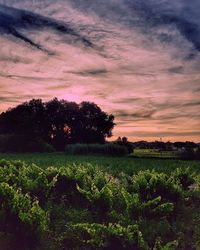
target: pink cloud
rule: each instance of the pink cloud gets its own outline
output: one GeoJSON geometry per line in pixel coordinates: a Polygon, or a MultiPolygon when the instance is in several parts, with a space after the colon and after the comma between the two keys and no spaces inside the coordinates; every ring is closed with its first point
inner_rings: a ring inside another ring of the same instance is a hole
{"type": "Polygon", "coordinates": [[[175,39],[177,44],[181,44],[180,48],[174,43],[163,43],[150,33],[146,34],[140,31],[138,27],[128,27],[123,22],[115,23],[110,20],[103,18],[94,11],[83,11],[72,6],[71,1],[22,1],[13,1],[12,6],[26,9],[68,24],[81,36],[86,37],[94,43],[95,47],[85,47],[79,39],[65,34],[61,34],[50,28],[30,30],[21,29],[20,31],[48,51],[53,53],[50,55],[34,48],[19,40],[8,35],[0,36],[1,51],[0,60],[0,112],[10,107],[31,98],[42,98],[46,100],[55,97],[62,98],[72,101],[80,102],[86,100],[95,102],[106,111],[115,115],[118,124],[114,130],[115,137],[126,135],[132,140],[146,139],[153,140],[163,137],[167,140],[191,140],[200,141],[200,122],[198,101],[200,97],[199,85],[200,81],[199,65],[200,59],[198,51],[192,61],[185,59],[193,49],[192,44],[185,39],[177,28],[173,26],[159,26],[156,31],[157,35],[171,36],[175,39]],[[190,105],[193,101],[197,105],[190,105]]]}

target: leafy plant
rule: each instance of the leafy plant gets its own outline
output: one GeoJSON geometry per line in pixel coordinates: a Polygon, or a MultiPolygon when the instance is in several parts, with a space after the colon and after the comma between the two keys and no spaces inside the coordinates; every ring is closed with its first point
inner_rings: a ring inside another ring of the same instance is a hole
{"type": "Polygon", "coordinates": [[[109,225],[101,224],[89,224],[85,223],[87,224],[78,224],[74,225],[74,228],[79,231],[79,234],[84,236],[79,239],[88,246],[92,246],[96,249],[108,249],[106,250],[116,249],[120,250],[121,249],[134,249],[138,250],[147,249],[147,245],[144,240],[142,236],[142,234],[139,230],[137,225],[129,225],[126,227],[124,227],[119,224],[107,224],[109,225]]]}

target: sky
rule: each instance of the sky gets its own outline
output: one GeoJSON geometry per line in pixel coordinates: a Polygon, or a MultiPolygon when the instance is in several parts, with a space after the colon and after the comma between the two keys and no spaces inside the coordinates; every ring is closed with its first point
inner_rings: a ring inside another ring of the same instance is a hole
{"type": "Polygon", "coordinates": [[[83,101],[95,102],[105,111],[114,115],[116,124],[112,140],[120,136],[127,136],[131,141],[146,140],[183,141],[187,140],[200,142],[200,17],[199,13],[200,5],[200,0],[67,0],[0,0],[0,113],[32,98],[47,100],[56,97],[79,103],[83,101]]]}

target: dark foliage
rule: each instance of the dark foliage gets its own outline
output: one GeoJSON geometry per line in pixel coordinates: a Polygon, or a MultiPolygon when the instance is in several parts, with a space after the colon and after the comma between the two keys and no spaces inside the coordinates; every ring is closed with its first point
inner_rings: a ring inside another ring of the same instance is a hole
{"type": "Polygon", "coordinates": [[[118,146],[122,146],[126,148],[129,154],[132,154],[134,152],[134,148],[133,143],[129,142],[127,137],[121,137],[123,138],[119,137],[115,142],[115,144],[120,145],[118,146]]]}
{"type": "Polygon", "coordinates": [[[66,143],[104,143],[106,137],[110,137],[112,134],[112,130],[114,126],[114,115],[109,115],[101,110],[96,104],[88,102],[83,102],[79,105],[74,102],[69,102],[55,98],[48,102],[42,102],[42,100],[33,100],[24,103],[1,114],[0,117],[0,135],[9,135],[9,139],[13,142],[11,147],[9,140],[4,143],[8,143],[8,151],[26,151],[24,148],[28,149],[28,151],[43,151],[39,148],[42,145],[38,145],[38,139],[43,142],[52,145],[57,150],[64,150],[66,143]],[[27,145],[30,141],[32,145],[27,145]],[[10,138],[12,134],[14,137],[10,138]]]}
{"type": "Polygon", "coordinates": [[[181,149],[178,153],[179,158],[183,160],[192,160],[196,159],[196,152],[193,148],[189,147],[188,147],[181,149]]]}
{"type": "Polygon", "coordinates": [[[169,142],[157,141],[150,142],[146,141],[138,141],[133,143],[134,147],[142,149],[157,149],[161,151],[171,151],[179,149],[187,148],[191,148],[193,149],[198,148],[198,144],[193,142],[188,141],[184,142],[173,142],[175,143],[168,141],[169,142]]]}
{"type": "Polygon", "coordinates": [[[196,150],[195,154],[195,158],[196,160],[200,160],[200,147],[196,150]]]}
{"type": "Polygon", "coordinates": [[[117,145],[113,143],[107,143],[103,144],[76,144],[68,145],[65,147],[65,151],[67,154],[76,155],[102,155],[119,156],[123,156],[128,154],[128,151],[126,147],[122,145],[117,145]]]}
{"type": "Polygon", "coordinates": [[[9,134],[5,135],[0,135],[0,152],[17,152],[15,153],[22,152],[41,152],[39,153],[48,152],[54,152],[55,150],[53,146],[41,139],[37,138],[32,138],[31,136],[25,135],[16,135],[9,134]]]}

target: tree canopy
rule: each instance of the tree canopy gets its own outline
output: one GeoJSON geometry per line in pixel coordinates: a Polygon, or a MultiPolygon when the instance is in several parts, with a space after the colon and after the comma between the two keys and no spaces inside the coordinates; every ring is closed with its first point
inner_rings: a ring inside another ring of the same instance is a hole
{"type": "Polygon", "coordinates": [[[114,127],[114,116],[103,111],[95,103],[89,102],[83,102],[79,104],[73,102],[69,102],[65,100],[59,100],[56,98],[47,102],[44,102],[40,99],[33,99],[28,102],[25,102],[0,114],[0,134],[9,134],[27,136],[30,140],[32,139],[39,138],[52,145],[58,150],[62,150],[67,143],[104,143],[106,138],[112,136],[112,130],[114,127]]]}

